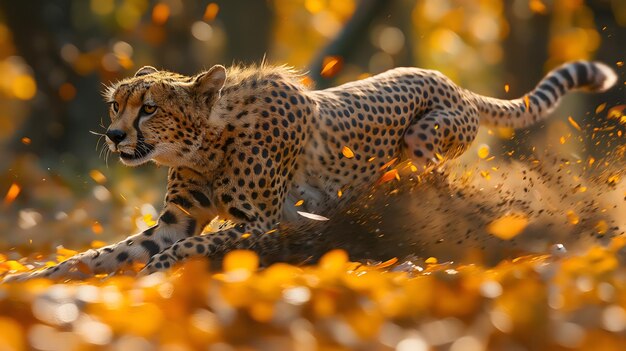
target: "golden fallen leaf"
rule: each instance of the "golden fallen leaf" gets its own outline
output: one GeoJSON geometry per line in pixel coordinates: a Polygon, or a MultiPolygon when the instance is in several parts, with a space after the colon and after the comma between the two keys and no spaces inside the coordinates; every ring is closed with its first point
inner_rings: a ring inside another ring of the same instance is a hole
{"type": "Polygon", "coordinates": [[[525,215],[521,214],[507,214],[495,220],[488,224],[486,229],[488,233],[497,237],[504,240],[509,240],[515,237],[521,233],[527,227],[528,223],[528,219],[525,215]]]}
{"type": "Polygon", "coordinates": [[[107,179],[105,175],[101,172],[99,170],[95,170],[95,169],[89,172],[90,177],[95,181],[100,184],[101,184],[105,183],[107,179]]]}
{"type": "Polygon", "coordinates": [[[149,213],[145,213],[147,214],[143,215],[142,219],[147,226],[150,227],[156,225],[157,223],[153,218],[151,214],[149,213]]]}
{"type": "Polygon", "coordinates": [[[91,243],[91,248],[96,249],[106,246],[107,244],[106,242],[99,240],[93,240],[91,243]]]}
{"type": "Polygon", "coordinates": [[[15,320],[15,316],[10,316],[0,316],[0,349],[5,350],[22,350],[31,349],[26,347],[25,342],[27,339],[25,336],[25,331],[22,326],[15,320]]]}
{"type": "Polygon", "coordinates": [[[339,249],[335,249],[328,252],[321,257],[319,263],[320,268],[324,270],[335,270],[342,269],[348,261],[348,255],[346,251],[339,249]]]}
{"type": "Polygon", "coordinates": [[[3,263],[9,267],[7,268],[11,271],[21,272],[28,271],[29,269],[19,262],[14,260],[10,260],[3,263]]]}
{"type": "Polygon", "coordinates": [[[620,180],[620,176],[617,174],[615,174],[608,177],[607,182],[611,185],[616,185],[620,180]]]}
{"type": "Polygon", "coordinates": [[[389,161],[380,167],[379,170],[384,170],[393,165],[399,159],[397,158],[393,158],[393,159],[389,161]]]}
{"type": "Polygon", "coordinates": [[[385,172],[378,182],[380,184],[388,182],[394,179],[398,179],[399,181],[399,175],[397,170],[396,169],[392,169],[392,170],[385,172]]]}
{"type": "Polygon", "coordinates": [[[12,185],[10,186],[4,199],[4,204],[5,206],[10,204],[11,203],[16,199],[19,194],[21,190],[20,186],[16,183],[12,183],[12,185]]]}
{"type": "Polygon", "coordinates": [[[65,257],[70,257],[75,255],[78,254],[78,251],[65,248],[62,246],[58,246],[56,250],[57,255],[65,257]]]}
{"type": "Polygon", "coordinates": [[[223,264],[225,272],[231,272],[237,270],[244,270],[250,272],[257,270],[259,263],[259,258],[257,254],[253,251],[247,250],[236,250],[230,252],[225,256],[223,264]]]}
{"type": "Polygon", "coordinates": [[[595,113],[598,114],[603,111],[606,107],[607,103],[603,103],[599,105],[598,105],[595,110],[595,113]]]}
{"type": "Polygon", "coordinates": [[[579,125],[572,117],[573,116],[568,116],[568,121],[573,127],[579,131],[581,131],[581,127],[579,125]]]}
{"type": "Polygon", "coordinates": [[[93,221],[95,222],[92,225],[92,231],[96,234],[101,234],[103,232],[103,228],[101,224],[97,221],[93,221]]]}
{"type": "Polygon", "coordinates": [[[490,152],[490,149],[488,145],[484,144],[480,145],[477,151],[479,158],[484,159],[488,157],[490,152]]]}
{"type": "Polygon", "coordinates": [[[157,3],[154,7],[152,13],[152,19],[153,23],[158,25],[162,25],[166,23],[170,15],[170,9],[168,5],[164,3],[160,2],[162,3],[157,3]]]}
{"type": "Polygon", "coordinates": [[[566,213],[567,218],[569,223],[573,225],[574,225],[578,224],[580,220],[578,215],[573,211],[572,210],[568,210],[566,213]]]}
{"type": "Polygon", "coordinates": [[[435,257],[431,257],[427,258],[424,262],[427,264],[436,264],[438,263],[438,259],[435,257]]]}
{"type": "Polygon", "coordinates": [[[626,109],[626,105],[622,104],[623,105],[618,105],[613,107],[609,109],[607,113],[607,117],[613,119],[619,119],[624,116],[624,112],[626,109]]]}
{"type": "Polygon", "coordinates": [[[393,265],[397,263],[398,262],[398,258],[396,257],[394,257],[390,259],[380,263],[374,267],[381,269],[379,268],[385,268],[393,265]]]}
{"type": "Polygon", "coordinates": [[[341,57],[337,56],[328,56],[323,59],[322,69],[320,73],[322,77],[327,78],[332,77],[338,73],[341,69],[343,61],[341,57]]]}
{"type": "Polygon", "coordinates": [[[523,99],[525,106],[527,112],[529,110],[530,102],[528,95],[525,95],[523,99]]]}
{"type": "Polygon", "coordinates": [[[603,235],[607,232],[608,228],[608,225],[605,220],[601,220],[595,225],[595,229],[598,234],[603,235]]]}
{"type": "Polygon", "coordinates": [[[211,3],[207,5],[203,18],[205,21],[209,22],[214,20],[219,12],[219,5],[215,3],[211,3]]]}
{"type": "Polygon", "coordinates": [[[547,8],[545,4],[540,0],[530,0],[529,3],[529,9],[533,12],[539,14],[546,14],[547,12],[547,8]]]}
{"type": "Polygon", "coordinates": [[[349,159],[354,158],[354,153],[349,147],[345,146],[344,146],[341,151],[344,157],[348,158],[349,159]]]}

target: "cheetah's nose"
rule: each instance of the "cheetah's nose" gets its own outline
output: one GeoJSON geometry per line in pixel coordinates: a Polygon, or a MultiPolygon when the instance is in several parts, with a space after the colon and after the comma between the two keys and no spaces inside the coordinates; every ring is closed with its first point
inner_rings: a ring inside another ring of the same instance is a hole
{"type": "Polygon", "coordinates": [[[126,134],[124,131],[118,130],[109,130],[106,132],[106,136],[116,145],[117,145],[126,138],[126,134]]]}

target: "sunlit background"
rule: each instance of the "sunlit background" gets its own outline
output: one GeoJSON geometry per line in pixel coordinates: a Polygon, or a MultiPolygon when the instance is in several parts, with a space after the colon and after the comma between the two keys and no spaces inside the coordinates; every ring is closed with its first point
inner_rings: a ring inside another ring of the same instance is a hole
{"type": "Polygon", "coordinates": [[[107,84],[131,75],[144,64],[191,75],[216,64],[255,63],[288,64],[308,74],[303,83],[322,88],[360,79],[402,65],[440,70],[460,85],[486,95],[513,99],[532,89],[547,71],[569,60],[597,58],[618,71],[618,87],[605,94],[568,96],[550,120],[526,131],[484,128],[458,166],[428,182],[402,175],[404,184],[393,177],[349,215],[335,232],[344,243],[378,240],[393,243],[360,250],[373,258],[385,258],[371,267],[348,263],[344,252],[333,251],[317,266],[302,268],[280,264],[256,275],[256,258],[240,251],[227,260],[224,274],[209,275],[199,265],[190,265],[182,276],[170,281],[160,276],[136,281],[119,277],[89,285],[52,285],[43,282],[0,292],[0,350],[58,350],[83,349],[140,350],[192,350],[213,342],[213,350],[250,350],[245,341],[262,350],[343,350],[454,351],[551,349],[622,350],[626,337],[626,305],[623,301],[625,242],[617,240],[606,247],[586,246],[585,254],[554,263],[549,256],[534,256],[501,263],[496,271],[480,266],[482,255],[471,251],[459,256],[469,264],[454,267],[446,260],[460,248],[478,248],[498,254],[510,249],[562,255],[571,245],[552,245],[570,234],[595,240],[625,234],[626,191],[624,177],[626,118],[625,114],[626,4],[624,0],[242,0],[204,1],[181,0],[82,0],[0,1],[0,273],[25,270],[31,260],[62,260],[88,247],[97,248],[154,224],[163,198],[166,169],[150,165],[132,169],[121,166],[114,156],[107,157],[100,135],[108,125],[106,107],[99,94],[107,84]],[[522,232],[533,237],[525,245],[510,240],[522,232]],[[488,238],[474,239],[479,231],[488,238]]]}
{"type": "MultiPolygon", "coordinates": [[[[191,75],[216,63],[258,63],[264,60],[278,64],[286,63],[310,73],[310,81],[320,88],[364,77],[398,66],[416,66],[441,70],[459,84],[480,93],[502,97],[516,97],[531,89],[546,71],[567,60],[599,58],[619,70],[623,77],[626,3],[618,0],[593,1],[567,0],[481,0],[365,1],[361,4],[352,0],[326,0],[224,1],[70,0],[41,2],[3,1],[0,5],[0,192],[5,198],[0,214],[0,248],[45,249],[58,245],[81,246],[122,236],[153,223],[162,197],[165,170],[149,166],[138,169],[124,169],[114,157],[105,158],[103,140],[93,133],[102,133],[108,123],[100,93],[105,85],[132,74],[144,64],[191,75]],[[351,35],[340,36],[345,27],[351,27],[351,35]]],[[[606,95],[569,98],[555,119],[537,129],[526,142],[541,146],[570,134],[566,117],[571,115],[582,124],[594,124],[592,110],[604,102],[602,118],[610,111],[620,119],[625,92],[622,87],[606,95]]],[[[590,152],[604,152],[604,146],[589,142],[555,145],[562,148],[585,149],[590,152]]],[[[492,143],[506,142],[512,131],[496,130],[478,140],[497,139],[492,143]]]]}

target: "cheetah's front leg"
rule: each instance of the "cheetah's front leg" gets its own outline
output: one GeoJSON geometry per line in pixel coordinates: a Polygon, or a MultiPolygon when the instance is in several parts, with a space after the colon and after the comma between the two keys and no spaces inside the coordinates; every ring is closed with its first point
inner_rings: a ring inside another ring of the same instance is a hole
{"type": "Polygon", "coordinates": [[[150,274],[157,271],[166,270],[176,264],[193,257],[210,257],[214,255],[228,250],[237,249],[246,249],[255,248],[265,253],[270,252],[274,249],[279,238],[278,229],[265,230],[257,224],[253,223],[247,223],[243,224],[239,224],[231,228],[214,233],[182,239],[151,258],[146,266],[139,274],[150,274]]]}
{"type": "Polygon", "coordinates": [[[189,218],[185,219],[186,215],[178,208],[168,206],[161,216],[158,224],[138,234],[133,235],[118,243],[95,250],[86,251],[48,268],[30,273],[19,274],[6,277],[3,282],[18,281],[37,278],[62,279],[83,279],[96,274],[114,272],[134,262],[145,263],[149,258],[175,242],[190,235],[197,234],[198,230],[195,219],[189,218]],[[173,218],[177,218],[176,223],[173,222],[173,218]]]}
{"type": "Polygon", "coordinates": [[[81,253],[58,264],[38,271],[7,276],[2,282],[19,281],[36,278],[63,279],[84,279],[94,274],[107,273],[112,273],[132,263],[145,263],[150,258],[181,239],[196,235],[202,231],[203,227],[214,215],[207,191],[207,186],[198,179],[191,179],[184,174],[185,170],[171,170],[169,180],[165,206],[158,220],[158,224],[140,233],[129,237],[115,244],[81,253]]]}

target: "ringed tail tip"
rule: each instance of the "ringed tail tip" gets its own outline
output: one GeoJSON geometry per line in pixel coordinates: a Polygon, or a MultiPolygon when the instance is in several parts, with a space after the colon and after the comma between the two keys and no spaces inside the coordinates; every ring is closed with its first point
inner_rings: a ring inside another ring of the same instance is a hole
{"type": "Polygon", "coordinates": [[[605,77],[594,91],[601,92],[606,91],[610,89],[616,84],[618,77],[616,73],[612,68],[605,64],[597,61],[593,63],[601,73],[605,77]]]}

